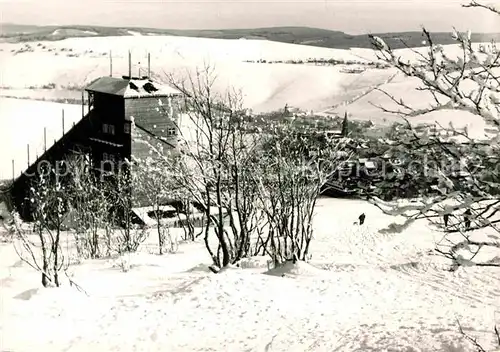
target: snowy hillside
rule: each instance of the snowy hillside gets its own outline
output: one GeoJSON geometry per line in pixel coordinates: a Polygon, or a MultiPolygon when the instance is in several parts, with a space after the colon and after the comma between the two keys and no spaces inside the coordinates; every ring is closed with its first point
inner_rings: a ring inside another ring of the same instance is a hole
{"type": "MultiPolygon", "coordinates": [[[[306,60],[311,58],[347,62],[367,63],[376,59],[374,52],[368,49],[341,50],[280,43],[263,40],[230,40],[165,36],[122,36],[113,38],[97,37],[75,38],[51,42],[0,44],[0,67],[9,67],[0,72],[0,96],[74,102],[81,99],[81,90],[90,82],[99,77],[109,75],[110,69],[110,51],[113,58],[113,74],[119,76],[128,73],[128,50],[132,51],[133,75],[147,75],[147,54],[151,53],[151,69],[155,79],[164,80],[168,73],[181,79],[207,64],[211,66],[217,76],[215,87],[222,92],[231,87],[242,92],[245,106],[259,112],[281,109],[286,105],[328,115],[342,115],[347,111],[352,118],[372,121],[377,124],[387,124],[401,120],[398,116],[384,112],[378,107],[395,108],[394,103],[377,89],[381,89],[414,106],[426,106],[432,97],[416,90],[417,83],[403,76],[392,69],[378,69],[370,67],[361,73],[353,74],[342,72],[346,65],[326,66],[291,64],[247,63],[246,60],[306,60]]],[[[4,147],[0,155],[0,178],[11,177],[12,171],[11,160],[15,158],[16,170],[20,172],[20,165],[25,165],[27,158],[26,144],[30,144],[31,161],[43,145],[43,127],[47,128],[47,139],[49,143],[59,136],[61,129],[61,105],[23,100],[2,99],[0,106],[0,129],[4,147]],[[29,132],[23,129],[28,123],[30,127],[29,132]]],[[[445,126],[452,120],[455,126],[468,125],[470,132],[478,136],[483,136],[484,123],[468,114],[449,112],[412,118],[417,123],[438,121],[445,126]]],[[[79,106],[66,106],[67,126],[81,117],[79,106]]],[[[397,52],[407,59],[417,56],[412,50],[402,49],[397,52]]],[[[458,50],[455,46],[446,46],[451,55],[458,50]]],[[[423,48],[412,49],[422,52],[423,48]]]]}
{"type": "MultiPolygon", "coordinates": [[[[243,92],[246,106],[257,111],[267,111],[282,108],[285,104],[309,111],[329,111],[340,105],[342,110],[352,110],[352,117],[380,121],[384,118],[395,119],[373,108],[370,102],[379,98],[373,88],[382,84],[382,88],[396,89],[400,92],[414,96],[414,84],[403,77],[397,78],[394,88],[388,81],[396,71],[369,67],[364,72],[355,74],[344,73],[345,66],[355,63],[363,65],[377,59],[372,50],[353,48],[349,50],[324,48],[259,40],[231,40],[166,36],[123,36],[114,38],[98,37],[75,38],[58,41],[23,43],[0,43],[0,66],[9,68],[1,71],[0,95],[39,98],[43,96],[48,99],[80,99],[80,90],[96,78],[110,74],[110,53],[113,59],[112,71],[115,76],[128,75],[128,49],[132,54],[132,75],[147,75],[147,54],[151,53],[151,70],[154,78],[165,79],[165,74],[173,74],[181,79],[208,64],[218,76],[217,87],[222,90],[232,87],[243,92]],[[267,61],[307,60],[309,59],[326,60],[330,59],[346,63],[333,66],[327,66],[257,63],[249,63],[244,61],[267,61]],[[361,95],[365,97],[351,108],[349,102],[361,95]]],[[[402,49],[397,52],[404,58],[417,56],[410,49],[402,49]]],[[[450,53],[457,50],[454,46],[446,46],[450,53]]]]}
{"type": "MultiPolygon", "coordinates": [[[[131,36],[111,38],[78,38],[52,42],[9,44],[0,44],[0,64],[10,69],[2,71],[2,95],[15,95],[15,89],[38,88],[52,84],[59,91],[83,87],[97,77],[110,75],[110,51],[113,58],[113,73],[118,76],[128,74],[128,50],[132,51],[133,75],[147,75],[147,53],[151,53],[151,69],[155,77],[163,78],[167,72],[182,77],[206,64],[211,65],[217,74],[219,88],[224,89],[229,86],[243,90],[247,107],[264,110],[282,108],[286,103],[309,110],[326,108],[332,104],[332,100],[354,84],[359,77],[340,73],[338,67],[317,67],[279,64],[271,65],[245,63],[246,60],[280,60],[317,58],[367,62],[346,50],[330,49],[273,42],[262,40],[226,40],[160,36],[142,37],[131,36]],[[29,64],[37,61],[37,65],[29,64]]],[[[380,80],[389,75],[386,71],[367,73],[371,80],[380,80]]],[[[79,98],[78,92],[74,92],[74,97],[79,98]]]]}

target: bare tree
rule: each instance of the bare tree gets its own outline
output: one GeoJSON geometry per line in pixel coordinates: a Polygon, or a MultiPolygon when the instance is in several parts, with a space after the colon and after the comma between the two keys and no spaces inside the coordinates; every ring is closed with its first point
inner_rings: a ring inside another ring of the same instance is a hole
{"type": "MultiPolygon", "coordinates": [[[[218,94],[215,89],[216,76],[212,68],[206,67],[194,76],[190,74],[186,80],[180,82],[169,76],[169,82],[185,94],[182,104],[183,118],[178,123],[180,139],[178,157],[166,156],[162,149],[149,145],[165,162],[177,184],[202,210],[207,220],[204,239],[207,250],[218,268],[236,263],[244,257],[259,253],[271,255],[277,263],[287,259],[305,260],[312,237],[312,215],[317,196],[337,165],[336,154],[339,144],[324,142],[320,149],[318,145],[308,145],[319,137],[309,130],[287,123],[270,124],[244,110],[241,94],[233,90],[218,94]],[[276,242],[280,236],[286,239],[286,250],[278,249],[276,242]],[[286,147],[282,149],[271,147],[279,138],[284,138],[286,147]],[[277,235],[263,236],[266,231],[277,235]]],[[[283,114],[281,122],[289,118],[291,114],[283,114]]]]}
{"type": "MultiPolygon", "coordinates": [[[[197,236],[195,233],[195,227],[194,208],[191,197],[181,190],[183,189],[178,189],[176,195],[178,201],[174,203],[175,205],[175,210],[177,215],[178,223],[183,230],[184,234],[183,239],[193,241],[203,233],[202,230],[197,236]]],[[[204,219],[200,219],[202,224],[204,219]]]]}
{"type": "Polygon", "coordinates": [[[102,256],[103,244],[106,248],[106,255],[110,255],[111,245],[111,232],[110,213],[113,205],[111,201],[109,185],[101,180],[99,176],[90,169],[90,165],[85,162],[84,156],[76,154],[70,158],[66,162],[71,180],[69,183],[68,195],[70,202],[70,214],[67,214],[72,218],[75,234],[76,244],[79,257],[96,259],[102,256]],[[104,231],[106,243],[101,243],[103,230],[104,231]]]}
{"type": "Polygon", "coordinates": [[[206,247],[216,265],[220,268],[236,262],[248,254],[249,248],[248,213],[251,212],[247,203],[243,204],[245,197],[252,197],[250,193],[243,194],[242,190],[248,178],[242,177],[243,171],[254,144],[256,134],[248,131],[240,93],[231,90],[223,94],[215,93],[214,86],[217,77],[209,66],[202,71],[198,72],[196,77],[190,76],[183,82],[169,80],[185,95],[184,106],[184,119],[178,123],[181,140],[181,155],[170,167],[174,171],[176,181],[185,191],[193,201],[200,205],[207,219],[204,238],[206,247]],[[211,230],[215,232],[216,249],[210,241],[211,230]]]}
{"type": "Polygon", "coordinates": [[[344,148],[345,140],[330,138],[309,127],[297,126],[291,121],[284,120],[266,128],[272,132],[258,154],[259,167],[255,172],[255,180],[258,190],[259,204],[267,219],[269,236],[268,240],[270,253],[275,265],[279,265],[286,261],[306,260],[308,256],[310,243],[313,237],[313,231],[312,222],[317,199],[326,184],[339,169],[340,162],[346,158],[342,152],[344,148]]]}
{"type": "Polygon", "coordinates": [[[159,254],[163,255],[168,240],[171,252],[173,249],[173,241],[169,234],[168,225],[162,221],[163,215],[162,206],[166,204],[174,195],[173,193],[175,186],[168,170],[168,165],[165,164],[162,159],[149,157],[143,160],[134,159],[137,175],[135,194],[135,198],[139,197],[147,201],[147,204],[152,206],[156,224],[156,229],[158,240],[159,250],[159,254]]]}
{"type": "Polygon", "coordinates": [[[45,288],[51,285],[59,287],[61,283],[59,273],[63,269],[64,259],[60,244],[63,228],[64,218],[68,207],[67,196],[67,189],[62,177],[60,168],[45,165],[30,188],[28,199],[34,221],[33,228],[37,241],[31,239],[30,233],[20,220],[19,216],[15,215],[15,231],[21,247],[15,246],[20,259],[36,270],[42,274],[42,284],[45,288]]]}
{"type": "Polygon", "coordinates": [[[134,169],[134,164],[126,160],[125,162],[120,164],[119,168],[110,173],[101,174],[101,181],[108,185],[110,202],[114,205],[111,211],[111,222],[115,227],[119,234],[116,238],[117,243],[111,245],[118,254],[122,254],[126,252],[136,252],[141,244],[146,240],[148,235],[147,228],[134,221],[134,215],[132,207],[134,194],[133,189],[137,185],[138,179],[138,174],[134,169]]]}
{"type": "MultiPolygon", "coordinates": [[[[379,59],[395,67],[406,76],[417,78],[421,84],[419,90],[427,93],[433,102],[428,108],[414,108],[399,98],[382,91],[399,109],[391,109],[381,106],[384,111],[398,114],[406,120],[407,125],[391,146],[393,150],[411,150],[412,155],[405,157],[416,159],[426,173],[418,172],[412,174],[408,181],[433,190],[426,193],[421,202],[401,207],[374,201],[384,212],[406,216],[407,220],[404,225],[391,227],[390,231],[399,231],[417,219],[427,218],[445,232],[443,239],[436,248],[438,252],[452,260],[455,268],[462,265],[500,266],[499,255],[482,258],[478,253],[487,247],[491,250],[500,249],[498,222],[500,179],[498,167],[498,135],[500,123],[500,81],[499,77],[500,53],[494,46],[487,50],[483,46],[479,47],[471,41],[471,32],[460,33],[454,29],[453,36],[460,50],[460,55],[453,55],[448,48],[435,44],[432,35],[424,28],[422,32],[428,46],[424,49],[408,49],[414,58],[403,59],[399,52],[393,50],[379,37],[370,36],[379,59]],[[464,111],[483,119],[490,129],[491,137],[485,140],[472,139],[467,129],[459,130],[451,124],[447,127],[435,124],[437,128],[417,128],[411,124],[411,117],[442,110],[464,111]],[[489,229],[490,233],[473,230],[489,229]],[[442,220],[446,216],[446,227],[442,220]]],[[[498,8],[473,1],[463,7],[481,7],[499,15],[498,8]]],[[[385,179],[379,186],[380,192],[394,187],[394,183],[385,179]]]]}

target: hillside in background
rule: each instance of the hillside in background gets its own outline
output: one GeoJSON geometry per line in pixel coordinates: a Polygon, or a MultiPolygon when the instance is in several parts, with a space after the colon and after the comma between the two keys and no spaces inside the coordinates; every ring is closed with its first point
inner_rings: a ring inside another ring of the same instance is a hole
{"type": "MultiPolygon", "coordinates": [[[[54,41],[68,38],[97,36],[101,37],[112,36],[119,36],[142,35],[146,36],[165,35],[222,39],[264,39],[278,42],[298,44],[330,48],[371,48],[368,35],[350,35],[345,32],[305,27],[284,27],[240,29],[202,30],[181,30],[150,28],[118,27],[84,26],[40,26],[9,24],[0,24],[0,41],[9,42],[43,41],[47,40],[54,41]]],[[[385,39],[388,44],[395,48],[402,48],[406,45],[412,47],[422,46],[422,32],[381,33],[375,34],[385,39]]],[[[472,37],[473,42],[487,42],[500,39],[500,33],[474,33],[472,37]]],[[[450,33],[436,32],[431,35],[435,43],[444,44],[454,44],[450,33]]]]}
{"type": "MultiPolygon", "coordinates": [[[[310,116],[343,116],[347,113],[350,120],[369,121],[377,126],[388,126],[401,119],[398,115],[385,112],[380,107],[393,110],[398,108],[393,101],[379,90],[383,90],[413,106],[424,109],[434,99],[431,95],[418,90],[419,82],[397,73],[395,69],[372,65],[377,60],[373,49],[353,48],[349,49],[320,47],[258,39],[252,40],[226,40],[165,35],[144,35],[131,31],[115,37],[106,37],[89,28],[53,29],[53,37],[74,36],[65,40],[0,43],[0,66],[9,68],[2,71],[0,89],[0,138],[4,147],[0,152],[0,176],[10,177],[12,173],[11,161],[15,159],[16,171],[27,164],[26,144],[30,144],[30,152],[33,156],[44,147],[44,129],[49,142],[59,138],[62,132],[61,117],[64,108],[67,124],[72,115],[77,122],[81,115],[82,90],[96,78],[111,75],[120,76],[129,72],[129,52],[131,56],[130,72],[139,76],[149,72],[155,81],[166,82],[170,73],[180,82],[196,73],[207,63],[213,68],[217,78],[211,90],[224,95],[228,87],[241,92],[241,103],[255,113],[267,113],[279,110],[285,106],[305,112],[310,116]],[[30,133],[26,134],[26,125],[30,125],[30,133]],[[78,104],[72,107],[68,103],[78,104]],[[46,100],[51,102],[32,101],[46,100]]],[[[484,121],[474,121],[473,116],[458,114],[455,110],[448,113],[441,111],[437,116],[433,114],[411,117],[414,124],[437,121],[446,127],[452,119],[458,129],[465,123],[471,135],[480,135],[484,130],[484,121]]],[[[414,49],[398,49],[395,54],[405,59],[414,60],[427,49],[422,47],[414,49]]],[[[444,49],[450,57],[461,53],[457,45],[447,45],[444,49]]],[[[16,31],[28,31],[34,28],[16,27],[16,31]]]]}

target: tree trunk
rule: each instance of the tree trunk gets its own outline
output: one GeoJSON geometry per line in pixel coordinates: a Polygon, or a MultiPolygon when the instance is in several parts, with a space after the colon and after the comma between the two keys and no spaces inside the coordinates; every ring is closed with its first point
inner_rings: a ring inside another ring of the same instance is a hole
{"type": "Polygon", "coordinates": [[[186,239],[193,241],[195,240],[195,233],[194,235],[195,230],[191,215],[191,204],[189,200],[190,199],[183,199],[182,202],[182,207],[184,211],[185,217],[186,215],[185,223],[183,226],[185,233],[186,239]]]}
{"type": "Polygon", "coordinates": [[[219,214],[218,215],[218,221],[217,228],[218,226],[217,235],[218,235],[222,253],[222,267],[225,267],[231,263],[231,256],[228,244],[226,240],[224,228],[223,213],[222,200],[221,193],[222,193],[220,177],[219,178],[216,187],[216,196],[219,214]]]}
{"type": "Polygon", "coordinates": [[[61,232],[62,220],[59,214],[57,215],[58,217],[56,227],[56,235],[52,249],[53,254],[54,258],[53,267],[53,274],[54,284],[58,287],[60,286],[59,277],[58,273],[60,269],[59,254],[59,245],[61,232]]]}
{"type": "Polygon", "coordinates": [[[48,287],[50,283],[50,281],[49,277],[45,274],[49,272],[49,264],[45,257],[44,256],[43,263],[43,267],[42,265],[43,270],[42,277],[42,284],[44,287],[48,287]]]}
{"type": "Polygon", "coordinates": [[[50,267],[48,257],[48,252],[46,247],[46,243],[45,239],[43,235],[42,229],[39,229],[39,235],[41,243],[42,257],[42,284],[44,287],[48,287],[50,283],[50,278],[46,275],[50,272],[50,267]]]}
{"type": "Polygon", "coordinates": [[[162,236],[161,230],[160,217],[160,209],[158,200],[157,199],[156,206],[156,210],[155,214],[157,225],[157,229],[159,248],[159,255],[163,255],[164,240],[162,236]]]}

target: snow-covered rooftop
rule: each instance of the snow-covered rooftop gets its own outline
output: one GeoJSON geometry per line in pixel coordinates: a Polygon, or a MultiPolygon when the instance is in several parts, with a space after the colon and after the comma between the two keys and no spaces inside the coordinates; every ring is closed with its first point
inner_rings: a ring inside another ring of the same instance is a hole
{"type": "Polygon", "coordinates": [[[120,78],[112,77],[101,77],[86,87],[86,90],[96,92],[122,96],[126,98],[155,97],[154,96],[160,97],[164,96],[181,95],[182,93],[178,90],[172,87],[152,81],[151,79],[146,78],[124,77],[120,78]]]}

